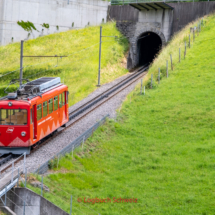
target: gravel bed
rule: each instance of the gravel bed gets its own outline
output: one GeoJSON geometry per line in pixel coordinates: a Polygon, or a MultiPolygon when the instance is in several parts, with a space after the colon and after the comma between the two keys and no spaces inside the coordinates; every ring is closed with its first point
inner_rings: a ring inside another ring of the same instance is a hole
{"type": "MultiPolygon", "coordinates": [[[[127,94],[133,90],[137,83],[140,83],[140,80],[138,80],[102,105],[96,109],[74,125],[67,129],[44,145],[27,157],[26,162],[27,169],[28,173],[33,172],[41,165],[48,160],[74,140],[78,137],[97,122],[102,119],[105,115],[109,114],[111,119],[116,117],[116,111],[120,106],[125,98],[127,94]]],[[[105,91],[114,85],[120,82],[127,77],[132,75],[132,72],[117,79],[112,82],[106,84],[97,89],[87,97],[81,101],[74,105],[69,108],[69,112],[71,112],[96,96],[105,91]]]]}

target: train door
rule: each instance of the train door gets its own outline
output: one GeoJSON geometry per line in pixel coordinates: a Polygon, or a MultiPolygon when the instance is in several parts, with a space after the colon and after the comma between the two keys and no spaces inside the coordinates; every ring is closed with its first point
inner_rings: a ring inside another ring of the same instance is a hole
{"type": "Polygon", "coordinates": [[[61,118],[60,116],[61,120],[59,121],[62,123],[65,121],[66,117],[66,110],[65,105],[66,107],[66,101],[65,103],[66,99],[66,92],[64,92],[60,94],[59,97],[59,105],[61,118]]]}
{"type": "Polygon", "coordinates": [[[34,140],[37,139],[37,105],[33,105],[32,114],[33,129],[33,138],[34,140]]]}

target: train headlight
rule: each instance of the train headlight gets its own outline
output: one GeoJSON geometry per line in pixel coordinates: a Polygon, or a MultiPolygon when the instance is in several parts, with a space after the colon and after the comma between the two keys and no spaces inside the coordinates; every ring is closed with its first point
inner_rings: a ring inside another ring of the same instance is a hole
{"type": "Polygon", "coordinates": [[[7,104],[11,107],[13,105],[12,102],[10,102],[7,104]]]}
{"type": "Polygon", "coordinates": [[[26,132],[21,132],[21,136],[24,137],[26,136],[26,132]]]}

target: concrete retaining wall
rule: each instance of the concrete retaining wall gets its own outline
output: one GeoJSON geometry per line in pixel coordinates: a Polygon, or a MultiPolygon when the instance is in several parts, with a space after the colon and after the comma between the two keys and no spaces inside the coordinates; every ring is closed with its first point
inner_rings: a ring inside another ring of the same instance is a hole
{"type": "MultiPolygon", "coordinates": [[[[23,214],[24,206],[24,200],[25,202],[25,214],[40,215],[55,215],[53,214],[60,215],[68,215],[68,214],[57,206],[52,203],[41,196],[26,188],[15,188],[7,193],[8,198],[7,201],[7,207],[15,213],[9,213],[9,210],[7,210],[3,209],[5,213],[10,214],[16,214],[18,215],[23,214]]],[[[0,199],[0,206],[4,206],[3,205],[0,199]]]]}
{"type": "Polygon", "coordinates": [[[153,10],[149,11],[140,11],[128,5],[122,6],[109,6],[108,17],[109,20],[113,19],[117,21],[118,26],[120,27],[120,23],[134,23],[140,22],[149,23],[157,23],[162,29],[165,36],[168,41],[171,37],[173,35],[184,27],[189,23],[196,20],[198,18],[202,17],[215,11],[215,1],[207,1],[203,2],[190,2],[170,3],[166,3],[175,9],[167,13],[162,10],[154,11],[153,10]]]}
{"type": "Polygon", "coordinates": [[[120,6],[109,6],[108,9],[108,21],[114,20],[118,22],[123,21],[123,22],[127,21],[132,22],[137,22],[138,20],[139,11],[136,9],[128,5],[122,5],[120,6]]]}
{"type": "Polygon", "coordinates": [[[102,23],[102,22],[106,22],[107,16],[108,5],[109,5],[108,1],[96,0],[69,0],[69,5],[67,0],[0,0],[0,44],[3,45],[7,44],[11,42],[13,37],[15,42],[24,39],[28,38],[28,32],[24,31],[17,23],[17,21],[29,21],[34,23],[39,32],[35,31],[30,35],[30,38],[36,38],[36,37],[62,31],[65,31],[71,29],[83,28],[89,25],[98,25],[102,23]],[[47,22],[50,26],[49,30],[40,25],[47,22]],[[57,25],[60,28],[57,31],[57,25]]]}
{"type": "Polygon", "coordinates": [[[173,19],[172,31],[172,35],[179,31],[189,23],[196,20],[198,18],[202,17],[211,13],[215,11],[215,2],[213,1],[207,1],[205,2],[197,2],[191,3],[193,2],[172,3],[168,3],[168,5],[172,6],[174,8],[173,19]]]}

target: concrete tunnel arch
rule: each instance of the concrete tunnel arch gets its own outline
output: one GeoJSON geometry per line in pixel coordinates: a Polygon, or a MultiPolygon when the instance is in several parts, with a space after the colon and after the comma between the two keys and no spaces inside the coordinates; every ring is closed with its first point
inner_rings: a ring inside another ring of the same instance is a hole
{"type": "Polygon", "coordinates": [[[132,38],[131,43],[128,59],[127,66],[128,69],[130,69],[144,65],[148,63],[151,63],[161,49],[166,44],[166,40],[164,34],[160,31],[156,29],[150,28],[152,29],[144,29],[138,33],[136,37],[132,38]]]}

